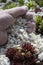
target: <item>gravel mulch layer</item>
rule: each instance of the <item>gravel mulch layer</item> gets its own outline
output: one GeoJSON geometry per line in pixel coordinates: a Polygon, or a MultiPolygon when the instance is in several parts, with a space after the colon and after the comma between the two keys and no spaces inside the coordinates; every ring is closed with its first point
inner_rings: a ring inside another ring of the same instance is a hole
{"type": "MultiPolygon", "coordinates": [[[[40,36],[40,33],[39,35],[35,35],[34,30],[33,33],[29,34],[29,30],[30,31],[33,29],[29,27],[30,26],[26,24],[30,22],[26,20],[28,19],[25,19],[20,17],[18,18],[17,19],[14,25],[10,27],[12,28],[9,29],[8,35],[8,39],[7,44],[1,47],[0,48],[0,54],[4,54],[8,48],[10,48],[14,47],[18,45],[18,46],[24,43],[25,42],[31,42],[32,44],[33,45],[34,45],[38,53],[42,52],[43,48],[43,43],[42,45],[43,41],[43,37],[40,36]]],[[[35,26],[35,23],[34,24],[35,26]]]]}
{"type": "MultiPolygon", "coordinates": [[[[8,49],[6,48],[14,47],[15,45],[22,44],[24,42],[28,42],[29,41],[29,37],[28,36],[30,30],[30,32],[33,31],[29,29],[33,29],[29,27],[28,27],[27,23],[28,23],[27,19],[22,18],[24,19],[22,19],[21,16],[19,19],[18,17],[16,23],[12,26],[11,27],[9,30],[8,37],[8,39],[7,44],[1,47],[0,48],[0,54],[6,53],[4,52],[8,49]]],[[[35,24],[35,23],[34,22],[34,24],[35,24]]]]}

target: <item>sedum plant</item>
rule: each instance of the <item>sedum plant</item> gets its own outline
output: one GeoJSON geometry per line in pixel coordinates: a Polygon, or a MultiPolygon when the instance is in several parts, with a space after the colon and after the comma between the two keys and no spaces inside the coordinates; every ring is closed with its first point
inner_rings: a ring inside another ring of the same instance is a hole
{"type": "Polygon", "coordinates": [[[39,6],[43,7],[43,0],[34,0],[39,6]]]}
{"type": "Polygon", "coordinates": [[[43,20],[41,16],[36,16],[36,32],[39,33],[43,34],[43,20]]]}
{"type": "Polygon", "coordinates": [[[39,24],[41,23],[41,16],[36,16],[36,23],[39,24]]]}
{"type": "Polygon", "coordinates": [[[24,5],[24,0],[18,0],[20,6],[24,5]]]}
{"type": "Polygon", "coordinates": [[[35,1],[28,1],[27,4],[26,4],[29,9],[31,8],[35,8],[36,4],[35,1]]]}
{"type": "Polygon", "coordinates": [[[40,27],[41,26],[40,28],[41,32],[42,35],[43,33],[43,21],[42,19],[40,27]]]}
{"type": "Polygon", "coordinates": [[[38,2],[39,6],[43,7],[43,1],[40,1],[38,2]]]}
{"type": "Polygon", "coordinates": [[[3,9],[8,9],[16,7],[16,3],[13,2],[9,4],[4,6],[3,9]]]}

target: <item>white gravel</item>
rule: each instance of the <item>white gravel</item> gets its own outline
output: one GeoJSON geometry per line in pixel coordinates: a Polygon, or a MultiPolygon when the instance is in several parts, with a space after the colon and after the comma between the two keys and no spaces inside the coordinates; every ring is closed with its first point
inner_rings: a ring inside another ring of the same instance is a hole
{"type": "Polygon", "coordinates": [[[43,59],[43,52],[38,55],[38,58],[41,62],[43,59]]]}
{"type": "Polygon", "coordinates": [[[27,20],[26,19],[22,19],[21,17],[17,19],[16,23],[12,26],[11,30],[11,34],[8,35],[8,44],[4,45],[6,46],[0,47],[0,54],[4,54],[8,48],[13,47],[15,47],[15,45],[19,45],[24,43],[25,42],[31,42],[32,45],[35,46],[35,51],[36,49],[37,54],[39,54],[39,60],[40,58],[41,57],[43,57],[43,54],[41,54],[41,56],[40,57],[40,52],[41,53],[43,53],[43,37],[40,36],[40,34],[38,35],[35,34],[33,30],[33,33],[30,34],[25,30],[30,29],[25,25],[27,22],[27,20]]]}
{"type": "Polygon", "coordinates": [[[8,58],[4,55],[0,55],[0,65],[10,65],[10,62],[8,58]]]}

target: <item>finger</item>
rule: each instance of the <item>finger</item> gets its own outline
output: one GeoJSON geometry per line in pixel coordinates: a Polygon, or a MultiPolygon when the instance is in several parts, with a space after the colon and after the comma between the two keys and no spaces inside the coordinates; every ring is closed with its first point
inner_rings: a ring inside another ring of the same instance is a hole
{"type": "Polygon", "coordinates": [[[29,22],[28,20],[27,27],[27,32],[30,33],[35,32],[36,26],[36,24],[34,20],[30,20],[29,22]]]}
{"type": "Polygon", "coordinates": [[[28,10],[27,6],[21,6],[23,7],[18,7],[10,9],[3,11],[4,14],[5,12],[13,16],[14,18],[20,16],[20,15],[24,15],[27,11],[28,10]]]}
{"type": "Polygon", "coordinates": [[[25,18],[29,20],[32,19],[33,19],[33,11],[32,13],[28,11],[24,16],[25,18]]]}
{"type": "Polygon", "coordinates": [[[0,30],[4,30],[8,28],[10,26],[14,24],[15,20],[11,15],[4,13],[5,14],[1,13],[0,16],[0,30]]]}
{"type": "Polygon", "coordinates": [[[6,44],[8,37],[6,32],[4,32],[0,31],[0,46],[1,46],[5,44],[6,44]]]}

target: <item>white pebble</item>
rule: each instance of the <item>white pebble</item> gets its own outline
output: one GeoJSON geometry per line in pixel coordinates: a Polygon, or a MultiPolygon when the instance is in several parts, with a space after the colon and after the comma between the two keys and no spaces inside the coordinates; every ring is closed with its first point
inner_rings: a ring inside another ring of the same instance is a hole
{"type": "Polygon", "coordinates": [[[38,59],[42,61],[43,59],[43,52],[38,55],[38,59]]]}
{"type": "Polygon", "coordinates": [[[0,65],[10,65],[10,62],[8,58],[4,55],[0,55],[0,65]]]}

